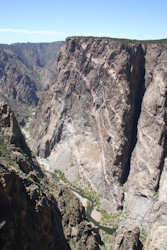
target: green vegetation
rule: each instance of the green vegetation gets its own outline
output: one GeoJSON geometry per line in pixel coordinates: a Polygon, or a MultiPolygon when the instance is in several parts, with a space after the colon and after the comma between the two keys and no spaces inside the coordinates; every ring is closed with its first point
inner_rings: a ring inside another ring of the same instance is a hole
{"type": "Polygon", "coordinates": [[[107,247],[104,245],[102,245],[101,248],[103,250],[107,250],[107,247]]]}
{"type": "Polygon", "coordinates": [[[77,38],[82,38],[89,39],[87,38],[98,39],[106,39],[110,40],[117,41],[124,43],[167,43],[167,39],[151,40],[138,40],[134,39],[134,40],[123,38],[118,38],[106,37],[102,37],[86,36],[88,37],[84,36],[71,36],[73,37],[69,37],[66,39],[77,38]]]}
{"type": "Polygon", "coordinates": [[[70,163],[70,167],[74,167],[75,166],[74,162],[71,161],[70,163]]]}
{"type": "Polygon", "coordinates": [[[126,191],[125,187],[123,185],[122,187],[122,192],[125,193],[126,191]]]}
{"type": "Polygon", "coordinates": [[[112,234],[117,230],[118,226],[119,217],[122,215],[122,211],[112,215],[109,214],[105,211],[100,209],[99,206],[99,198],[97,194],[92,188],[89,184],[88,184],[86,188],[81,188],[72,183],[66,178],[64,173],[60,170],[55,170],[55,178],[62,181],[69,186],[71,190],[77,193],[82,197],[87,199],[86,206],[86,213],[88,221],[92,222],[95,226],[99,228],[104,244],[102,247],[103,250],[107,250],[107,245],[106,245],[109,241],[112,234]],[[100,222],[97,222],[93,217],[92,219],[91,214],[94,208],[96,208],[96,210],[100,212],[102,217],[100,222]]]}
{"type": "Polygon", "coordinates": [[[146,240],[147,236],[147,234],[144,228],[142,227],[141,226],[140,233],[140,241],[144,244],[146,240]]]}
{"type": "Polygon", "coordinates": [[[86,212],[89,220],[90,220],[97,226],[103,230],[110,233],[111,229],[113,233],[113,229],[104,227],[106,226],[110,226],[114,227],[114,229],[118,228],[118,224],[116,222],[121,215],[122,215],[122,211],[119,212],[112,215],[108,214],[105,210],[101,210],[99,207],[99,198],[96,192],[92,189],[90,185],[88,185],[88,187],[83,189],[73,184],[66,178],[64,173],[60,170],[55,170],[56,177],[61,180],[69,186],[73,191],[77,193],[83,197],[87,199],[86,212]],[[102,226],[97,222],[93,219],[92,219],[90,215],[94,207],[96,207],[98,212],[100,212],[102,216],[101,223],[104,226],[102,226]]]}
{"type": "Polygon", "coordinates": [[[157,196],[159,191],[160,190],[155,190],[154,195],[155,196],[157,196]]]}
{"type": "Polygon", "coordinates": [[[93,206],[97,206],[99,202],[99,198],[96,192],[92,189],[90,185],[86,188],[84,189],[80,187],[79,187],[72,183],[66,178],[64,173],[60,170],[55,170],[55,172],[56,176],[69,186],[72,190],[78,193],[82,196],[86,198],[92,202],[93,202],[93,206]]]}
{"type": "Polygon", "coordinates": [[[91,201],[87,200],[86,205],[86,213],[89,214],[90,214],[90,212],[92,209],[92,205],[91,201]]]}
{"type": "Polygon", "coordinates": [[[7,161],[7,163],[11,164],[15,164],[15,163],[11,158],[11,148],[10,150],[2,137],[0,137],[0,157],[7,161]]]}
{"type": "Polygon", "coordinates": [[[118,223],[116,223],[117,219],[121,216],[122,216],[123,212],[121,211],[117,213],[111,215],[106,212],[105,210],[101,210],[102,219],[101,220],[102,224],[106,226],[112,226],[116,228],[118,228],[118,223]]]}
{"type": "Polygon", "coordinates": [[[82,179],[81,178],[79,171],[78,170],[77,177],[78,181],[82,179]]]}

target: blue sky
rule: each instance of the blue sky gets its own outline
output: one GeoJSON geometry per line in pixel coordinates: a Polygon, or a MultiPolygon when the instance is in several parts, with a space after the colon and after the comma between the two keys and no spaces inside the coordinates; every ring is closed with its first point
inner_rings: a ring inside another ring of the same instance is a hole
{"type": "Polygon", "coordinates": [[[29,42],[48,42],[60,40],[64,40],[67,36],[76,35],[107,36],[112,37],[138,39],[154,39],[167,38],[167,0],[84,0],[27,0],[6,0],[1,2],[0,29],[0,43],[29,42]]]}

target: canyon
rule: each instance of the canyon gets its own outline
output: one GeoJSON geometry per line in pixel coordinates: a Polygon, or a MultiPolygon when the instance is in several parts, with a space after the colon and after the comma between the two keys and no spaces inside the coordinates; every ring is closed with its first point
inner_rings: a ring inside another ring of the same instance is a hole
{"type": "Polygon", "coordinates": [[[0,99],[5,101],[9,103],[12,107],[16,114],[18,121],[24,123],[26,118],[30,116],[31,111],[37,104],[42,91],[55,79],[55,71],[57,58],[60,47],[62,46],[63,42],[55,42],[51,43],[38,43],[34,44],[28,43],[19,43],[8,45],[0,44],[0,99]]]}
{"type": "MultiPolygon", "coordinates": [[[[163,41],[138,41],[89,37],[70,37],[59,47],[54,64],[55,70],[51,69],[54,73],[48,82],[41,76],[42,81],[41,86],[42,91],[26,92],[25,97],[18,91],[18,97],[27,99],[27,104],[37,107],[29,128],[30,140],[29,146],[38,158],[48,163],[41,168],[38,163],[31,162],[31,171],[38,171],[33,179],[38,187],[38,177],[42,183],[36,196],[41,202],[40,189],[47,187],[49,195],[53,195],[57,203],[54,207],[50,205],[50,196],[46,196],[48,207],[52,207],[54,211],[61,210],[55,215],[61,226],[61,232],[57,232],[62,240],[59,248],[44,246],[40,249],[71,249],[145,250],[166,249],[167,242],[166,238],[167,218],[167,186],[166,182],[167,166],[167,66],[167,44],[163,41]],[[102,243],[98,231],[98,223],[95,227],[87,222],[88,218],[86,213],[90,205],[86,205],[86,210],[71,190],[90,195],[95,201],[96,212],[100,212],[103,219],[100,223],[105,226],[104,217],[106,221],[106,225],[113,229],[113,233],[108,235],[101,233],[102,243]],[[65,186],[52,177],[56,175],[60,177],[65,186]],[[77,227],[84,223],[82,233],[77,227]],[[84,236],[86,231],[90,237],[84,236]],[[61,220],[59,213],[63,215],[61,220]]],[[[11,139],[7,132],[6,144],[24,140],[21,134],[11,139]]],[[[6,117],[0,124],[5,124],[1,130],[2,137],[6,139],[6,117]]],[[[23,172],[28,171],[27,163],[18,166],[23,172]]],[[[29,152],[28,146],[23,142],[17,147],[24,148],[29,152]]],[[[33,79],[35,88],[40,85],[40,80],[33,79]]],[[[2,65],[5,57],[3,48],[0,61],[2,65]]],[[[9,172],[6,163],[2,162],[2,168],[9,172]]],[[[18,90],[27,88],[21,82],[18,90]]],[[[54,233],[51,223],[44,221],[50,225],[50,230],[54,233]]],[[[53,244],[52,233],[48,241],[53,244]]],[[[45,219],[38,217],[38,223],[45,219]]],[[[9,90],[13,91],[12,81],[9,90]]],[[[14,201],[21,195],[18,192],[18,197],[13,197],[14,201]]],[[[47,65],[48,71],[53,63],[47,65]]],[[[8,95],[4,96],[10,104],[8,95]]],[[[40,230],[38,238],[44,233],[40,230]]],[[[1,71],[6,74],[7,68],[1,71]]],[[[16,127],[13,132],[20,130],[16,127]]],[[[32,71],[35,76],[35,67],[32,71]]],[[[32,188],[34,193],[37,187],[32,188]]],[[[7,204],[3,195],[4,204],[7,204]]],[[[27,183],[24,188],[28,190],[27,183]]],[[[5,216],[2,221],[7,221],[5,216]]],[[[27,206],[32,207],[34,203],[27,206]]]]}
{"type": "Polygon", "coordinates": [[[1,249],[9,249],[14,250],[23,249],[27,250],[30,249],[34,250],[39,249],[43,250],[50,249],[56,250],[65,249],[100,249],[99,247],[102,243],[97,228],[93,228],[86,220],[85,210],[81,203],[72,193],[68,188],[57,182],[55,176],[47,175],[41,168],[26,143],[14,114],[6,103],[0,101],[0,209],[0,235],[1,249]]]}

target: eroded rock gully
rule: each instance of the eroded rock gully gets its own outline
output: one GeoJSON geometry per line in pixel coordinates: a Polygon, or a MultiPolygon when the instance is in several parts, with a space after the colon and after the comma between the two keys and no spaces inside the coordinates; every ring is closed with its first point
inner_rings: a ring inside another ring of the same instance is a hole
{"type": "MultiPolygon", "coordinates": [[[[162,43],[148,43],[95,38],[75,38],[68,38],[59,55],[56,73],[56,80],[40,100],[35,119],[31,130],[34,140],[34,147],[38,155],[45,157],[51,157],[53,171],[56,163],[61,167],[68,165],[72,159],[79,169],[80,175],[89,182],[102,198],[108,199],[111,213],[122,208],[125,216],[121,225],[143,226],[146,232],[150,230],[148,238],[158,235],[163,243],[166,221],[166,203],[167,199],[166,174],[166,137],[167,107],[166,103],[167,97],[167,45],[162,43]],[[163,228],[161,226],[160,218],[158,217],[157,206],[163,210],[165,218],[163,228]],[[154,230],[154,225],[158,225],[160,229],[154,230]]],[[[146,249],[156,249],[158,242],[147,240],[146,249]]],[[[162,247],[157,249],[166,249],[162,247]]]]}

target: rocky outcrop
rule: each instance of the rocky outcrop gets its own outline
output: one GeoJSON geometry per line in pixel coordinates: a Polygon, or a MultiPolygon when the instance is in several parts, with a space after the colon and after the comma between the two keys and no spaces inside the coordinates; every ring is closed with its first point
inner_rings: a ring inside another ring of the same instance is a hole
{"type": "Polygon", "coordinates": [[[93,228],[86,220],[85,211],[78,199],[66,188],[57,184],[56,180],[50,181],[42,171],[35,158],[27,146],[14,115],[6,104],[0,102],[0,237],[1,249],[6,250],[30,249],[35,250],[39,249],[44,250],[86,249],[91,250],[96,249],[98,250],[101,243],[100,237],[97,230],[93,228]]]}
{"type": "Polygon", "coordinates": [[[117,232],[112,238],[112,239],[114,243],[110,250],[142,250],[143,248],[143,246],[139,238],[140,236],[140,229],[137,227],[133,227],[126,229],[124,228],[120,228],[117,232]]]}

